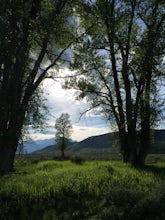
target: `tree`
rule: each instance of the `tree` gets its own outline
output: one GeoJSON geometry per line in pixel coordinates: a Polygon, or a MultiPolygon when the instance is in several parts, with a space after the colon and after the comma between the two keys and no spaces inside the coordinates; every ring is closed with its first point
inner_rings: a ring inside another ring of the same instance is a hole
{"type": "Polygon", "coordinates": [[[29,101],[25,116],[25,119],[23,127],[23,135],[24,133],[26,137],[26,133],[28,133],[28,129],[29,125],[32,129],[38,129],[42,131],[43,131],[46,125],[46,122],[50,113],[47,104],[47,100],[44,95],[43,91],[39,86],[34,93],[29,101]]]}
{"type": "Polygon", "coordinates": [[[30,140],[32,143],[32,139],[30,137],[30,129],[39,131],[43,132],[46,126],[47,126],[46,122],[48,118],[49,112],[49,110],[46,104],[46,99],[44,96],[43,91],[39,88],[37,88],[30,101],[29,102],[27,110],[25,116],[25,120],[22,128],[21,133],[19,140],[19,142],[17,148],[17,152],[19,155],[27,153],[24,147],[24,143],[30,140]]]}
{"type": "Polygon", "coordinates": [[[28,108],[30,102],[34,96],[36,90],[40,85],[43,80],[47,77],[55,77],[57,72],[58,67],[61,63],[61,58],[74,40],[73,32],[71,31],[72,25],[68,18],[72,10],[71,5],[72,1],[60,0],[35,0],[17,1],[3,0],[1,1],[0,16],[0,26],[1,30],[0,37],[0,173],[6,173],[14,170],[14,166],[13,166],[15,154],[18,144],[28,108]]]}
{"type": "Polygon", "coordinates": [[[64,152],[69,142],[69,139],[71,135],[72,129],[71,121],[69,119],[70,115],[66,113],[62,113],[60,117],[56,119],[55,127],[56,131],[57,145],[58,147],[61,151],[61,157],[63,160],[64,156],[64,152]]]}
{"type": "Polygon", "coordinates": [[[148,152],[150,136],[152,105],[157,89],[157,81],[164,73],[162,68],[164,52],[164,25],[165,17],[163,1],[140,1],[136,0],[128,1],[106,0],[98,0],[94,1],[83,1],[80,9],[81,17],[79,18],[80,28],[87,29],[93,23],[93,27],[83,37],[82,41],[74,47],[74,60],[72,67],[80,76],[67,82],[67,85],[79,90],[78,99],[85,98],[91,103],[91,108],[98,108],[109,121],[113,119],[118,129],[123,160],[134,165],[143,165],[148,152]]]}

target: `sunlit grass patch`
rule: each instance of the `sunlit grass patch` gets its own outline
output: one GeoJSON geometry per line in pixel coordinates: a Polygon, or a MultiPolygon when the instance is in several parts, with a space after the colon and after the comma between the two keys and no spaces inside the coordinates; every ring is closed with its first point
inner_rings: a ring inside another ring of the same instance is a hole
{"type": "Polygon", "coordinates": [[[165,167],[164,164],[157,164],[153,167],[149,167],[148,169],[136,169],[127,164],[116,161],[103,161],[83,162],[83,164],[76,164],[69,161],[43,161],[36,164],[25,163],[21,164],[17,164],[17,171],[22,171],[10,176],[2,177],[0,183],[0,219],[21,219],[22,213],[24,213],[25,219],[39,219],[50,218],[47,216],[55,216],[49,219],[74,219],[89,218],[102,219],[104,215],[108,218],[113,218],[113,215],[123,216],[128,215],[132,208],[142,200],[145,198],[154,198],[158,191],[160,191],[160,187],[163,182],[165,175],[162,171],[165,167]],[[8,218],[4,218],[4,212],[7,217],[8,218]],[[161,173],[157,172],[161,168],[161,173]],[[16,206],[16,209],[12,208],[16,206]]]}

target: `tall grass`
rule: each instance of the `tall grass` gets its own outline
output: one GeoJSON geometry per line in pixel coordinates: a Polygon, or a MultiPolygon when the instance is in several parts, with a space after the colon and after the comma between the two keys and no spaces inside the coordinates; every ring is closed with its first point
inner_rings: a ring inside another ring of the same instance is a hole
{"type": "Polygon", "coordinates": [[[159,204],[165,194],[162,187],[165,175],[164,171],[165,167],[164,163],[156,165],[150,169],[137,170],[126,164],[115,161],[111,162],[103,161],[84,162],[83,164],[78,165],[68,161],[44,161],[37,164],[23,163],[25,164],[16,164],[18,173],[0,178],[0,219],[33,219],[65,219],[126,219],[133,218],[130,216],[134,215],[134,219],[152,219],[150,213],[146,214],[147,206],[151,201],[155,201],[155,204],[150,204],[157,207],[155,211],[158,219],[164,218],[163,213],[159,204]],[[142,215],[146,218],[138,217],[137,210],[141,208],[142,215]],[[141,204],[144,204],[145,209],[144,211],[141,204]]]}

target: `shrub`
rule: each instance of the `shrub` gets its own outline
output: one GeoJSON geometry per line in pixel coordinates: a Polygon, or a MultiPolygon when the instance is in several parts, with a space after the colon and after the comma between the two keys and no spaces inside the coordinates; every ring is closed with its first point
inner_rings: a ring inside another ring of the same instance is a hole
{"type": "Polygon", "coordinates": [[[71,157],[71,162],[77,164],[82,164],[84,161],[84,159],[77,155],[75,155],[71,157]]]}
{"type": "Polygon", "coordinates": [[[60,167],[63,166],[61,164],[56,162],[57,161],[45,161],[38,163],[36,167],[38,171],[39,170],[46,171],[50,171],[60,167]]]}

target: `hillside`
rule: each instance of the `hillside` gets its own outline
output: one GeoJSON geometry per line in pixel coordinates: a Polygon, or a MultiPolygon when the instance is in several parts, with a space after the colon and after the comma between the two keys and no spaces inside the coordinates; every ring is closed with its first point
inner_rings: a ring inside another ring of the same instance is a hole
{"type": "MultiPolygon", "coordinates": [[[[112,149],[112,146],[114,149],[114,146],[117,141],[116,133],[108,133],[106,134],[97,136],[93,136],[83,140],[83,141],[73,143],[72,145],[68,146],[68,148],[66,150],[67,153],[85,153],[91,151],[103,151],[112,149]]],[[[45,153],[58,153],[59,151],[56,147],[55,145],[50,145],[40,150],[35,151],[31,153],[47,154],[45,153]]]]}
{"type": "MultiPolygon", "coordinates": [[[[118,140],[117,133],[108,133],[106,134],[97,136],[93,136],[86,139],[82,141],[74,143],[75,144],[70,145],[66,151],[68,153],[85,153],[93,151],[98,152],[102,151],[106,152],[114,152],[118,151],[118,140]]],[[[152,132],[151,139],[151,146],[150,153],[165,153],[165,130],[155,130],[152,132]]],[[[50,145],[40,150],[38,150],[32,153],[46,154],[49,153],[57,153],[59,152],[55,145],[50,145]]]]}
{"type": "Polygon", "coordinates": [[[73,153],[82,153],[90,151],[113,151],[117,148],[114,147],[116,146],[118,142],[117,133],[108,133],[106,134],[105,134],[97,136],[93,136],[86,139],[80,142],[78,142],[69,147],[68,151],[71,151],[73,153]]]}
{"type": "Polygon", "coordinates": [[[151,153],[160,153],[165,154],[165,130],[154,130],[152,134],[151,135],[151,150],[150,148],[151,153]]]}

